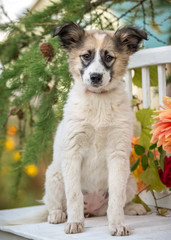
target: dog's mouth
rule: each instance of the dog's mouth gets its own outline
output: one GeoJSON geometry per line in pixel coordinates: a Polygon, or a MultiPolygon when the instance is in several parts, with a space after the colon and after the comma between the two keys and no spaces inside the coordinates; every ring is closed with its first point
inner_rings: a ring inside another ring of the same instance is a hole
{"type": "Polygon", "coordinates": [[[85,74],[86,73],[82,70],[81,69],[80,74],[81,78],[84,85],[86,89],[87,89],[92,92],[101,92],[105,91],[106,93],[106,88],[110,84],[112,79],[112,75],[107,73],[108,76],[106,76],[106,73],[94,72],[92,74],[92,72],[85,74]]]}
{"type": "Polygon", "coordinates": [[[101,81],[98,83],[91,82],[91,80],[87,83],[89,84],[85,83],[86,91],[96,93],[101,93],[106,92],[105,88],[107,84],[104,84],[103,81],[101,81]]]}
{"type": "Polygon", "coordinates": [[[95,83],[91,83],[91,86],[94,88],[98,88],[102,87],[102,83],[97,84],[95,83]]]}

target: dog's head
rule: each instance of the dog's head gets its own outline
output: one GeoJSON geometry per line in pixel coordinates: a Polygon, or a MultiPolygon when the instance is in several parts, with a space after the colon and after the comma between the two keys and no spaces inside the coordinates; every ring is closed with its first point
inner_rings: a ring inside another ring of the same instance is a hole
{"type": "Polygon", "coordinates": [[[97,92],[105,90],[109,90],[117,86],[117,82],[116,80],[121,78],[125,73],[129,58],[129,56],[138,50],[140,42],[144,39],[148,40],[147,39],[147,35],[145,31],[136,28],[131,26],[124,27],[119,29],[115,32],[110,31],[88,30],[84,30],[79,26],[73,23],[69,23],[57,28],[56,28],[54,32],[54,36],[58,35],[64,49],[68,52],[69,56],[69,62],[70,70],[76,82],[77,81],[81,81],[87,89],[97,92]]]}

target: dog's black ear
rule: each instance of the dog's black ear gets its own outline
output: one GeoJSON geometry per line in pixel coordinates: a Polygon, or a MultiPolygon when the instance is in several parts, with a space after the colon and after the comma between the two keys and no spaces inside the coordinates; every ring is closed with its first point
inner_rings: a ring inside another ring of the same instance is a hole
{"type": "Polygon", "coordinates": [[[126,26],[122,28],[117,30],[115,33],[114,37],[115,43],[116,48],[120,51],[124,50],[128,51],[129,54],[133,54],[135,52],[139,49],[139,45],[140,43],[143,39],[148,40],[147,35],[147,33],[143,30],[141,30],[135,27],[131,26],[126,26]]]}
{"type": "Polygon", "coordinates": [[[72,22],[71,22],[69,23],[68,23],[59,27],[58,27],[54,30],[53,37],[58,36],[59,36],[59,38],[63,47],[67,50],[78,47],[78,44],[80,44],[82,40],[85,33],[85,31],[79,26],[72,22]]]}

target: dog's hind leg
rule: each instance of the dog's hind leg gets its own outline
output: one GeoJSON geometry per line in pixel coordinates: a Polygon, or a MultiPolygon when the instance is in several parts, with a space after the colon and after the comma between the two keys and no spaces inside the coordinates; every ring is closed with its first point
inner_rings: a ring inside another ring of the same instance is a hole
{"type": "Polygon", "coordinates": [[[47,207],[49,213],[48,218],[48,222],[51,223],[55,224],[65,222],[66,220],[66,205],[64,188],[64,184],[62,174],[55,166],[55,164],[51,164],[47,170],[46,173],[45,193],[44,199],[43,199],[45,204],[47,207]]]}
{"type": "Polygon", "coordinates": [[[127,204],[126,205],[124,209],[125,216],[126,215],[146,215],[147,213],[147,212],[143,205],[141,204],[139,204],[131,202],[127,204]]]}
{"type": "Polygon", "coordinates": [[[143,205],[141,204],[133,203],[132,201],[134,198],[136,194],[137,186],[136,180],[135,179],[133,175],[131,174],[130,174],[128,179],[126,193],[126,204],[124,208],[124,211],[125,215],[143,215],[147,214],[147,212],[143,205]]]}

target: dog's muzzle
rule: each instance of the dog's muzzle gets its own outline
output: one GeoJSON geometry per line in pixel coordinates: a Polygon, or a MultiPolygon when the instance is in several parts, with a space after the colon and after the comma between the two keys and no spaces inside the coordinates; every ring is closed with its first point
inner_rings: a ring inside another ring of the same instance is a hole
{"type": "Polygon", "coordinates": [[[91,73],[90,76],[91,83],[93,87],[98,87],[102,84],[102,80],[103,74],[95,73],[91,73]]]}

